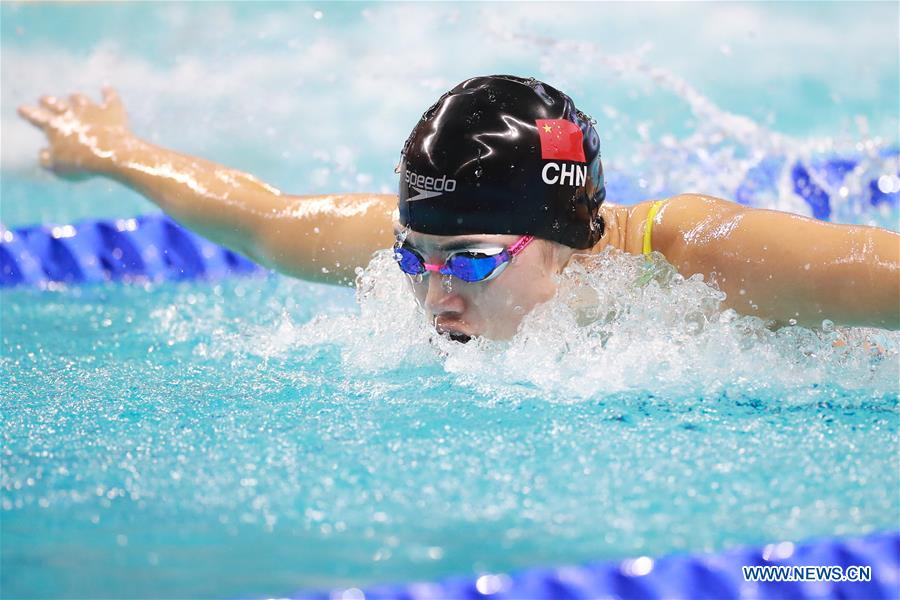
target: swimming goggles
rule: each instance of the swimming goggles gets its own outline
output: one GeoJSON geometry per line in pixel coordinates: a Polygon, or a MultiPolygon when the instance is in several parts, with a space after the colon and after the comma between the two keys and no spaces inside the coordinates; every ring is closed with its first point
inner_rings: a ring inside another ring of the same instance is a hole
{"type": "Polygon", "coordinates": [[[394,247],[394,257],[403,272],[412,275],[420,275],[430,272],[437,272],[444,275],[451,275],[467,282],[479,282],[491,280],[502,272],[513,257],[520,253],[535,237],[528,235],[520,238],[517,242],[494,253],[471,250],[464,250],[451,253],[443,264],[432,264],[426,263],[419,253],[404,242],[398,240],[394,247]]]}

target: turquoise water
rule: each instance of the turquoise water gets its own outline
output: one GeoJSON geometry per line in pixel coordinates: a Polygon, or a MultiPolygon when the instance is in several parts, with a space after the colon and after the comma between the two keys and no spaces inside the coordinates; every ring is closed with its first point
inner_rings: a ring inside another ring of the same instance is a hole
{"type": "MultiPolygon", "coordinates": [[[[313,587],[353,586],[681,551],[712,551],[736,545],[900,528],[898,402],[900,334],[880,330],[839,328],[768,330],[757,320],[719,309],[721,294],[698,279],[683,279],[660,262],[649,286],[634,287],[640,261],[610,253],[598,258],[595,272],[567,272],[558,298],[531,314],[513,342],[456,344],[432,336],[387,255],[378,255],[361,276],[358,291],[271,277],[228,281],[0,291],[2,408],[0,490],[0,587],[5,597],[262,597],[313,587]],[[586,319],[568,306],[587,286],[607,309],[586,319]]],[[[531,73],[569,91],[602,128],[606,169],[622,179],[622,203],[674,189],[700,189],[730,197],[762,155],[793,161],[852,155],[863,160],[862,169],[827,189],[835,221],[897,226],[897,206],[870,203],[865,188],[870,179],[895,174],[897,165],[877,152],[897,145],[898,6],[891,4],[553,5],[199,4],[39,5],[4,3],[2,11],[2,221],[7,226],[153,211],[148,202],[112,183],[56,181],[33,166],[41,138],[15,119],[14,106],[46,92],[96,91],[104,81],[119,85],[137,132],[166,145],[245,168],[293,193],[392,189],[401,140],[441,90],[474,73],[531,73]]],[[[809,214],[809,205],[778,181],[751,197],[751,204],[809,214]]]]}
{"type": "MultiPolygon", "coordinates": [[[[595,350],[591,361],[557,353],[549,331],[533,326],[530,340],[503,350],[430,345],[412,310],[394,311],[390,319],[413,332],[396,340],[360,317],[351,293],[278,278],[205,284],[95,287],[61,293],[6,292],[3,343],[3,588],[7,596],[224,597],[279,595],[298,589],[417,579],[673,551],[712,551],[737,544],[855,533],[897,527],[897,336],[890,336],[888,358],[874,356],[857,346],[838,353],[823,334],[756,340],[761,328],[740,334],[720,329],[674,344],[676,326],[644,337],[660,363],[642,373],[634,356],[623,358],[615,346],[630,339],[640,317],[616,323],[606,352],[595,350]],[[716,369],[706,368],[723,350],[734,354],[716,369]],[[479,373],[473,361],[492,361],[499,366],[479,373]],[[588,370],[579,380],[573,361],[588,370]],[[517,373],[512,362],[530,366],[517,373]]],[[[363,312],[382,308],[366,301],[363,312]]]]}

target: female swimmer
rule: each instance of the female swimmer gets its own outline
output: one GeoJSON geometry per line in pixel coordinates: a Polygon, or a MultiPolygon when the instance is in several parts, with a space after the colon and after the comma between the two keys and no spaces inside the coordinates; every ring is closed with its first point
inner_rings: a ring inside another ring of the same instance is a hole
{"type": "Polygon", "coordinates": [[[247,174],[152,145],[131,133],[120,97],[107,87],[100,105],[77,93],[65,100],[44,95],[38,107],[21,106],[18,113],[45,133],[50,145],[40,153],[40,164],[61,176],[106,175],[140,192],[185,226],[268,267],[306,279],[352,285],[356,268],[367,264],[373,252],[390,246],[416,297],[439,331],[463,342],[475,335],[504,340],[515,333],[524,314],[556,294],[556,276],[577,255],[598,253],[609,246],[635,255],[658,250],[685,278],[699,272],[728,295],[722,306],[769,321],[774,327],[793,323],[814,327],[827,318],[839,325],[900,329],[900,235],[882,228],[834,224],[784,212],[750,208],[702,194],[686,194],[627,207],[606,203],[598,133],[567,95],[540,81],[510,76],[469,78],[445,94],[423,115],[406,142],[401,155],[399,196],[367,193],[319,196],[289,196],[247,174]]]}

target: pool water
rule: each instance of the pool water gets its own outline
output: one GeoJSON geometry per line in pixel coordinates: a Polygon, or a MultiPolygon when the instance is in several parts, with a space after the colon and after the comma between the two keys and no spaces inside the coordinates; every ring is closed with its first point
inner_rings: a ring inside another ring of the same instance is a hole
{"type": "MultiPolygon", "coordinates": [[[[276,278],[156,286],[97,286],[61,292],[5,291],[2,371],[5,384],[2,485],[4,588],[11,596],[235,596],[283,594],[296,589],[416,579],[644,554],[721,549],[736,544],[854,533],[895,527],[898,487],[896,370],[898,335],[877,330],[844,332],[849,346],[834,348],[832,334],[793,327],[770,333],[758,321],[714,309],[715,292],[698,281],[667,281],[666,268],[640,292],[663,324],[649,328],[641,309],[581,328],[563,299],[530,317],[523,335],[511,344],[461,345],[430,337],[389,257],[371,265],[357,306],[350,291],[276,278]],[[882,345],[883,351],[865,349],[866,339],[882,345]]],[[[639,268],[625,257],[610,256],[593,289],[626,285],[639,268]]]]}
{"type": "MultiPolygon", "coordinates": [[[[723,295],[698,277],[684,279],[656,255],[650,281],[642,285],[643,259],[608,252],[562,276],[559,297],[530,314],[512,342],[455,344],[432,334],[386,252],[374,256],[353,290],[271,276],[196,282],[88,286],[57,290],[7,289],[0,292],[2,408],[0,490],[0,587],[6,597],[262,597],[306,589],[418,580],[629,556],[719,550],[730,546],[898,529],[900,333],[874,329],[832,327],[767,329],[761,321],[719,308],[723,295]],[[600,311],[578,305],[584,294],[596,296],[600,311]]],[[[812,207],[782,180],[795,162],[850,155],[863,166],[836,182],[823,182],[835,221],[897,227],[897,203],[870,201],[869,180],[895,184],[897,135],[897,5],[465,5],[148,5],[68,6],[3,4],[3,222],[7,226],[149,212],[149,202],[99,179],[75,185],[38,173],[32,162],[41,140],[15,121],[10,108],[48,91],[82,90],[106,80],[119,83],[137,129],[153,139],[255,172],[292,192],[393,189],[393,167],[406,133],[442,89],[475,72],[533,73],[569,91],[600,123],[615,200],[628,203],[673,189],[703,189],[731,198],[761,157],[776,157],[775,177],[747,198],[747,204],[811,214],[812,207]],[[578,14],[577,24],[555,25],[561,10],[578,14]],[[702,23],[693,36],[674,35],[693,22],[702,23]],[[466,43],[478,57],[459,58],[466,43]]]]}

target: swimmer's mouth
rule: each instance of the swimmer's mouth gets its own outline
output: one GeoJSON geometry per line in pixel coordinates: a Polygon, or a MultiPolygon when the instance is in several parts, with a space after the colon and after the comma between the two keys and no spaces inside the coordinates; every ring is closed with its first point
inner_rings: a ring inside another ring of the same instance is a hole
{"type": "Polygon", "coordinates": [[[436,319],[435,328],[439,334],[447,334],[451,340],[461,343],[466,343],[471,340],[472,336],[461,331],[448,326],[445,324],[439,323],[436,319]]]}

